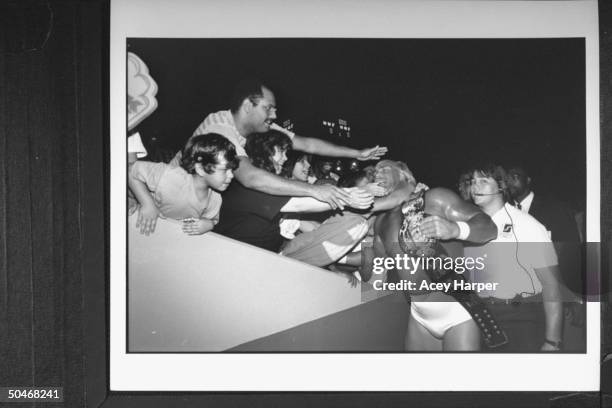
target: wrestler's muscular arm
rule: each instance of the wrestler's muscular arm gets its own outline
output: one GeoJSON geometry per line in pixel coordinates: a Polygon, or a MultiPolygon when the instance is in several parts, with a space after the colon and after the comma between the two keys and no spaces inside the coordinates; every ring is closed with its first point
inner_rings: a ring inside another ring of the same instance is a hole
{"type": "Polygon", "coordinates": [[[423,220],[421,224],[421,232],[426,236],[443,240],[457,239],[460,232],[457,222],[461,221],[467,223],[470,229],[470,233],[465,240],[471,242],[480,243],[484,243],[494,239],[497,235],[497,228],[489,216],[484,213],[476,206],[460,198],[457,194],[450,190],[445,188],[434,188],[425,192],[425,212],[431,215],[423,220]]]}

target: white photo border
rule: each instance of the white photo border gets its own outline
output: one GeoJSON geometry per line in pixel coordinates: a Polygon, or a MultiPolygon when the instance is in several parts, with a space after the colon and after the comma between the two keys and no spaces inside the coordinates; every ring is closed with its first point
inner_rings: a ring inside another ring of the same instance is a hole
{"type": "Polygon", "coordinates": [[[323,0],[299,1],[261,0],[254,2],[231,0],[210,0],[203,2],[192,0],[111,0],[110,87],[110,193],[111,218],[110,229],[110,391],[468,391],[595,391],[599,390],[600,344],[600,308],[598,302],[589,302],[587,309],[587,354],[413,354],[407,353],[373,354],[264,354],[127,354],[126,349],[126,211],[125,206],[126,38],[253,38],[257,37],[390,38],[585,38],[586,60],[587,242],[600,242],[599,45],[597,1],[397,1],[342,0],[331,2],[323,0]],[[492,375],[485,374],[494,367],[505,367],[492,375]]]}

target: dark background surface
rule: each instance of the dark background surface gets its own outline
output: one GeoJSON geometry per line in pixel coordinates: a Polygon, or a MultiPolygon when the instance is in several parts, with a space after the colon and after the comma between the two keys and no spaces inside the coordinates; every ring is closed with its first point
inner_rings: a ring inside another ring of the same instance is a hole
{"type": "MultiPolygon", "coordinates": [[[[58,385],[64,387],[65,404],[42,404],[22,403],[19,407],[33,407],[134,406],[319,406],[436,406],[473,407],[508,406],[595,407],[612,403],[596,394],[525,393],[451,394],[414,393],[352,394],[248,394],[108,394],[106,383],[106,316],[107,231],[104,225],[108,215],[107,195],[108,91],[108,38],[109,8],[107,2],[64,0],[47,3],[42,0],[0,3],[0,193],[0,386],[58,385]]],[[[612,131],[612,34],[609,30],[612,11],[611,2],[601,2],[600,6],[601,34],[601,225],[605,286],[608,293],[612,285],[608,277],[612,231],[612,144],[610,138],[612,131]]],[[[603,302],[602,351],[612,353],[612,311],[609,303],[603,302]]],[[[602,386],[611,393],[612,369],[608,368],[608,377],[602,377],[602,386]]],[[[287,100],[287,110],[293,105],[287,100]]]]}
{"type": "Polygon", "coordinates": [[[343,117],[351,126],[352,140],[335,140],[358,148],[378,144],[389,146],[389,158],[406,161],[419,180],[431,185],[454,187],[460,171],[476,161],[488,160],[505,162],[522,159],[530,167],[537,182],[536,191],[552,194],[571,202],[574,207],[584,209],[586,166],[585,131],[585,76],[584,39],[129,39],[127,48],[142,58],[159,87],[157,98],[160,106],[138,129],[148,145],[152,139],[160,146],[178,150],[208,113],[229,108],[229,99],[236,81],[255,76],[270,84],[277,97],[279,124],[288,118],[294,122],[296,134],[326,137],[320,122],[343,117]]]}

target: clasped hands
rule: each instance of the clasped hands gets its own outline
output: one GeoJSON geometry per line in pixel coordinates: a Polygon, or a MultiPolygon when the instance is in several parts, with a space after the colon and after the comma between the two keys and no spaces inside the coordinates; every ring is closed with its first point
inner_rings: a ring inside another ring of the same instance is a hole
{"type": "MultiPolygon", "coordinates": [[[[154,205],[137,205],[129,209],[129,215],[133,214],[136,211],[138,211],[138,216],[136,224],[136,228],[140,230],[140,233],[147,236],[151,234],[155,231],[157,220],[160,215],[159,209],[154,205]]],[[[188,235],[200,235],[212,230],[214,226],[214,221],[206,219],[187,218],[182,220],[182,231],[188,235]]]]}
{"type": "Polygon", "coordinates": [[[383,196],[387,194],[387,190],[376,183],[370,183],[363,187],[340,188],[333,185],[318,185],[312,186],[314,190],[311,196],[320,201],[328,203],[332,209],[338,209],[342,210],[347,206],[357,209],[369,209],[373,203],[374,198],[383,196]]]}

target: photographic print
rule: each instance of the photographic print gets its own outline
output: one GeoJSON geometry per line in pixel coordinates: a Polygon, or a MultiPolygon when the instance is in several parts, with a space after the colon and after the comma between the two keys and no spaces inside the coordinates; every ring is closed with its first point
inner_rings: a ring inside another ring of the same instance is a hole
{"type": "MultiPolygon", "coordinates": [[[[353,24],[367,14],[340,3],[326,10],[315,7],[275,8],[275,24],[257,30],[257,14],[241,13],[242,29],[218,28],[229,12],[225,5],[172,5],[174,14],[152,25],[147,16],[163,15],[164,5],[154,12],[113,1],[111,28],[111,233],[114,238],[111,253],[111,385],[118,390],[322,390],[497,389],[567,389],[576,379],[562,377],[560,368],[588,366],[597,361],[598,313],[586,299],[589,265],[579,249],[598,235],[599,186],[589,182],[598,171],[596,80],[589,13],[597,9],[594,2],[551,3],[557,17],[548,28],[512,25],[532,12],[536,19],[552,9],[539,2],[540,10],[502,2],[460,2],[440,12],[418,3],[370,10],[370,26],[353,24]],[[527,376],[512,384],[499,378],[477,383],[453,375],[461,367],[541,358],[551,362],[529,373],[543,381],[533,382],[527,376]],[[365,381],[350,373],[364,369],[401,370],[402,364],[425,367],[420,379],[409,384],[399,379],[365,381]],[[168,368],[182,367],[180,376],[131,376],[161,362],[168,368]],[[441,383],[426,380],[441,362],[449,367],[441,383]],[[202,364],[220,369],[220,375],[189,375],[202,364]],[[568,28],[561,23],[576,9],[583,13],[568,28]],[[208,24],[184,29],[199,12],[208,24]],[[259,365],[271,368],[257,378],[248,374],[259,365]],[[291,378],[279,374],[285,369],[304,372],[291,378]],[[427,16],[432,25],[417,26],[418,16],[427,16]],[[229,382],[237,367],[246,367],[229,382]],[[558,377],[541,376],[557,369],[558,377]],[[478,15],[496,16],[483,22],[478,15]]],[[[596,379],[583,377],[580,388],[589,389],[596,379]]]]}

